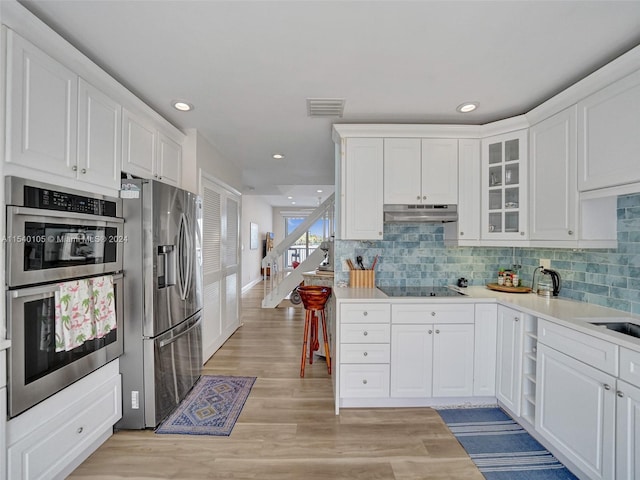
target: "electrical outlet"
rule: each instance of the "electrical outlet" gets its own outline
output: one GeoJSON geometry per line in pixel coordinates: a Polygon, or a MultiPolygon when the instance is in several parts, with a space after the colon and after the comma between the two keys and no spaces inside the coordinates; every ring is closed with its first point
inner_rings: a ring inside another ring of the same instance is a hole
{"type": "Polygon", "coordinates": [[[550,269],[550,259],[540,259],[539,264],[541,266],[546,269],[550,269]]]}
{"type": "Polygon", "coordinates": [[[131,394],[131,408],[134,409],[139,409],[139,392],[137,391],[132,391],[131,394]]]}

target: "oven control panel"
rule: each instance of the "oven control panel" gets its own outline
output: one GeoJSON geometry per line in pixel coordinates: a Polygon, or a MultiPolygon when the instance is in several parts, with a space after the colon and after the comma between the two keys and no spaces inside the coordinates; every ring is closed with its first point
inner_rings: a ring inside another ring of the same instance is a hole
{"type": "Polygon", "coordinates": [[[116,203],[111,201],[42,188],[24,185],[24,198],[25,206],[39,209],[63,211],[94,215],[112,217],[116,217],[116,203]]]}

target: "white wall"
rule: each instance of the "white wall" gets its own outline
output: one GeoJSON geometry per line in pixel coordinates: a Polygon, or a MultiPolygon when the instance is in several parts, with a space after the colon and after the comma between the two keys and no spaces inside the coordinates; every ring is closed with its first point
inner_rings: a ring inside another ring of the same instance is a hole
{"type": "Polygon", "coordinates": [[[242,278],[241,283],[243,288],[258,282],[261,278],[260,271],[263,254],[263,250],[262,243],[265,238],[265,233],[274,231],[272,207],[257,196],[242,195],[242,204],[241,237],[242,245],[241,249],[242,263],[242,278]],[[258,225],[258,248],[254,250],[250,250],[250,223],[252,222],[258,225]]]}
{"type": "Polygon", "coordinates": [[[195,129],[185,129],[187,137],[183,145],[183,158],[182,181],[183,188],[196,193],[199,193],[199,180],[200,170],[207,173],[221,182],[240,192],[242,188],[242,177],[241,162],[236,159],[225,158],[216,147],[215,145],[204,137],[195,129]]]}

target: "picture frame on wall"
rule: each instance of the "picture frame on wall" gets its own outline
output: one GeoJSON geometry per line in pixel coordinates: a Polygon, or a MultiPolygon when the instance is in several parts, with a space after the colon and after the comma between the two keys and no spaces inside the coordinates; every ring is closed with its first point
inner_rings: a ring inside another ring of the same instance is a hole
{"type": "Polygon", "coordinates": [[[259,239],[258,226],[256,223],[250,222],[250,250],[254,250],[258,249],[258,241],[259,239]]]}

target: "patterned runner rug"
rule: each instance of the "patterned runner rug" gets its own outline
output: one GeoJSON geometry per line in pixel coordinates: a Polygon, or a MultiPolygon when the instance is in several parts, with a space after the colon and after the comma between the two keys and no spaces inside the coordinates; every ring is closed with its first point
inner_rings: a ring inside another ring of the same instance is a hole
{"type": "Polygon", "coordinates": [[[229,436],[257,377],[209,376],[202,376],[186,397],[172,414],[168,416],[156,430],[156,434],[183,434],[229,436]]]}
{"type": "Polygon", "coordinates": [[[578,480],[573,474],[515,421],[499,408],[467,408],[463,409],[446,409],[437,411],[487,480],[578,480]]]}

